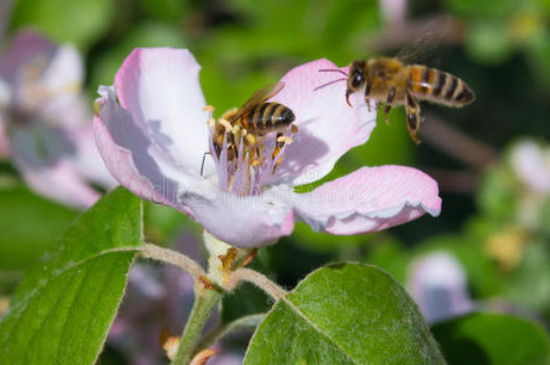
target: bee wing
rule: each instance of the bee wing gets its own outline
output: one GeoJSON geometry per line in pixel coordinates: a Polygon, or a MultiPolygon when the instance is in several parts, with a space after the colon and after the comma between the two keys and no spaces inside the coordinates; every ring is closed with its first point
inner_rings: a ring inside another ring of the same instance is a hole
{"type": "Polygon", "coordinates": [[[409,64],[414,62],[421,63],[426,60],[431,52],[440,46],[445,41],[452,41],[451,38],[456,36],[455,28],[457,26],[449,16],[438,16],[429,21],[424,24],[418,24],[417,29],[412,32],[411,40],[406,43],[397,54],[396,57],[405,63],[409,64]]]}
{"type": "Polygon", "coordinates": [[[239,109],[236,114],[232,117],[232,121],[236,120],[243,116],[247,112],[257,105],[262,104],[280,92],[284,88],[285,84],[284,82],[280,82],[268,85],[256,91],[239,109]]]}

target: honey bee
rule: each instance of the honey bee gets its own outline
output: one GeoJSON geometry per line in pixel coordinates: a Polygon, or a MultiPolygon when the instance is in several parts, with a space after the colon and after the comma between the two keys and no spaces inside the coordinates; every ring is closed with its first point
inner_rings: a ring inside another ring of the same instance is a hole
{"type": "MultiPolygon", "coordinates": [[[[420,124],[420,109],[419,100],[424,100],[451,107],[461,107],[475,101],[474,91],[461,79],[449,73],[433,68],[418,64],[406,65],[397,58],[381,57],[371,59],[367,61],[357,60],[352,62],[346,75],[347,84],[346,101],[351,106],[349,99],[350,95],[364,88],[365,99],[370,109],[370,98],[378,103],[385,102],[384,113],[385,122],[389,123],[387,116],[393,105],[404,105],[405,109],[408,130],[413,141],[419,143],[417,135],[420,124]]],[[[332,71],[345,73],[341,70],[334,69],[325,71],[332,71]]]]}
{"type": "MultiPolygon", "coordinates": [[[[260,165],[263,161],[262,154],[265,138],[270,132],[276,132],[276,139],[275,146],[272,156],[274,162],[283,147],[293,141],[283,133],[290,127],[293,134],[297,132],[297,127],[291,124],[295,121],[295,115],[291,109],[282,104],[266,101],[280,92],[286,86],[282,81],[273,85],[270,85],[258,90],[246,101],[242,107],[226,112],[214,126],[213,141],[214,149],[219,159],[223,146],[225,137],[229,161],[239,157],[240,144],[243,143],[243,151],[249,154],[249,163],[254,166],[260,165]]],[[[273,168],[273,173],[283,159],[279,158],[273,168]]]]}

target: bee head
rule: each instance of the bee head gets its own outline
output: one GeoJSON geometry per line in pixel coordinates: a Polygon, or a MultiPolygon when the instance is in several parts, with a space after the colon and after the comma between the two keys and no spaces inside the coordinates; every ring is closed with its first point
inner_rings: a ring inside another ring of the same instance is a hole
{"type": "Polygon", "coordinates": [[[349,99],[349,95],[360,89],[365,85],[366,81],[366,61],[355,61],[350,65],[349,69],[347,85],[346,96],[347,103],[351,106],[349,99]]]}

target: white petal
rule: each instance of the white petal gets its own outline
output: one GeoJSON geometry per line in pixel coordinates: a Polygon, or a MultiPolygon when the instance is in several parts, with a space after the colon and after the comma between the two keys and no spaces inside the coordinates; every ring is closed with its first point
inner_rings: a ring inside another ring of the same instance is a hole
{"type": "Polygon", "coordinates": [[[149,138],[190,173],[199,174],[203,156],[208,150],[208,131],[206,123],[211,114],[204,111],[205,101],[199,82],[199,66],[190,52],[186,50],[163,48],[151,48],[149,49],[136,49],[129,55],[117,73],[115,80],[115,87],[121,106],[129,112],[149,138]]]}

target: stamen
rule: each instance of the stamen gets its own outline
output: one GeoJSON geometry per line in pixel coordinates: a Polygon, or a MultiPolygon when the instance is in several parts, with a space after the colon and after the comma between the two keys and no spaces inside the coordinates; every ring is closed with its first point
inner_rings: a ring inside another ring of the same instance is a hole
{"type": "Polygon", "coordinates": [[[228,132],[232,130],[232,127],[230,123],[225,119],[222,118],[218,121],[228,132]]]}
{"type": "Polygon", "coordinates": [[[207,124],[211,129],[215,128],[215,122],[216,124],[215,118],[212,118],[212,117],[207,120],[207,124]]]}
{"type": "Polygon", "coordinates": [[[235,126],[232,126],[231,131],[232,134],[236,135],[240,132],[241,128],[237,125],[233,125],[235,126]]]}
{"type": "Polygon", "coordinates": [[[296,125],[292,124],[290,128],[291,133],[294,134],[298,133],[299,129],[296,125]]]}
{"type": "Polygon", "coordinates": [[[206,105],[203,109],[203,111],[213,113],[215,111],[215,107],[211,105],[206,105]]]}

